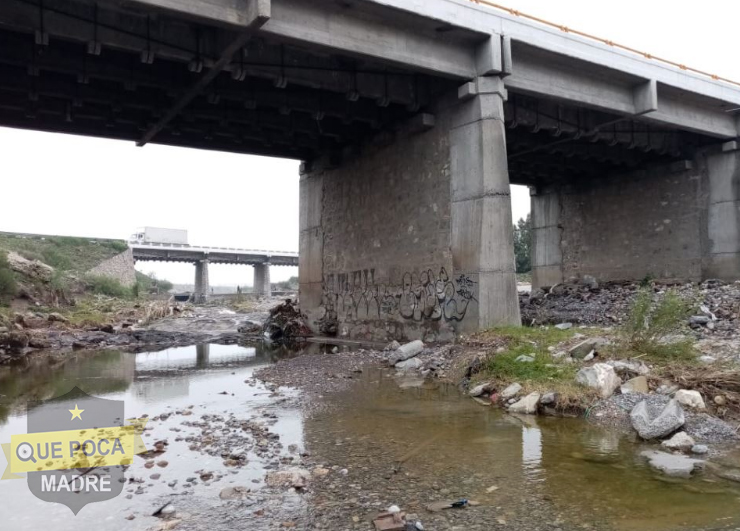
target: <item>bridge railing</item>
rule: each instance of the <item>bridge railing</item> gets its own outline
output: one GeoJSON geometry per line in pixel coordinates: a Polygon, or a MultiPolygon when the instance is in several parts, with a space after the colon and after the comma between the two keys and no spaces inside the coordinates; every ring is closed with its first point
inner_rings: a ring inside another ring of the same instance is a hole
{"type": "Polygon", "coordinates": [[[719,81],[731,84],[735,86],[740,86],[739,82],[714,74],[663,58],[654,55],[619,43],[559,24],[520,11],[488,0],[468,0],[473,3],[490,7],[510,14],[517,17],[533,21],[561,31],[605,44],[611,47],[641,56],[646,59],[662,63],[679,69],[685,71],[690,72],[719,81]]]}
{"type": "Polygon", "coordinates": [[[161,243],[153,242],[129,242],[129,246],[133,248],[138,247],[147,248],[145,247],[160,248],[171,248],[196,251],[202,250],[231,251],[242,253],[263,254],[275,256],[298,256],[298,253],[289,251],[262,250],[225,247],[205,246],[192,246],[188,244],[161,243]]]}

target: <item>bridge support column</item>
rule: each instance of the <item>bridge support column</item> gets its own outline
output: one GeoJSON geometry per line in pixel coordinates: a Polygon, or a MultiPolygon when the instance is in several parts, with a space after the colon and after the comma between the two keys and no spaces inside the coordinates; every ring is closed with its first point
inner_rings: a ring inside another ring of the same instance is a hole
{"type": "Polygon", "coordinates": [[[459,291],[466,292],[477,304],[472,304],[457,328],[459,331],[470,332],[498,325],[521,325],[517,288],[513,246],[512,213],[503,105],[506,94],[502,78],[496,77],[481,77],[459,88],[459,97],[462,101],[456,109],[450,137],[451,219],[451,244],[453,268],[459,291]]]}
{"type": "Polygon", "coordinates": [[[704,278],[717,278],[729,281],[740,279],[740,141],[732,141],[723,145],[721,151],[707,154],[706,159],[708,178],[707,235],[703,273],[704,278]]]}
{"type": "Polygon", "coordinates": [[[207,302],[210,291],[209,282],[209,274],[208,272],[209,260],[198,260],[195,265],[195,279],[194,302],[197,304],[202,304],[207,302]]]}
{"type": "Polygon", "coordinates": [[[556,190],[531,190],[531,218],[532,222],[531,233],[532,240],[531,247],[532,281],[532,289],[535,290],[542,287],[551,287],[563,281],[561,240],[562,236],[562,229],[560,225],[561,208],[560,197],[556,190]]]}
{"type": "Polygon", "coordinates": [[[254,293],[261,296],[271,296],[270,264],[268,262],[263,264],[256,264],[254,267],[254,293]]]}

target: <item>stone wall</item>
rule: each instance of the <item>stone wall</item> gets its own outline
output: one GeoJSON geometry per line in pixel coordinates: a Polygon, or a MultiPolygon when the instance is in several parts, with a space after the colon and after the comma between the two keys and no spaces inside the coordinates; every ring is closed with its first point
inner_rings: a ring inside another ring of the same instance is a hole
{"type": "Polygon", "coordinates": [[[449,124],[438,114],[436,126],[430,131],[415,133],[408,129],[398,132],[394,137],[380,138],[363,148],[363,153],[333,169],[317,169],[303,176],[301,184],[301,306],[315,322],[325,317],[338,319],[340,336],[377,340],[451,337],[450,322],[463,318],[468,302],[458,294],[461,287],[453,276],[450,237],[450,163],[449,124]]]}
{"type": "Polygon", "coordinates": [[[95,267],[88,271],[88,274],[108,277],[119,281],[123,286],[130,287],[136,283],[136,279],[134,266],[135,264],[132,252],[129,248],[127,250],[113,257],[102,262],[95,267]]]}
{"type": "Polygon", "coordinates": [[[665,280],[698,280],[702,277],[703,201],[702,173],[697,164],[691,163],[686,166],[679,163],[608,177],[595,177],[587,182],[572,185],[561,194],[561,207],[560,222],[563,228],[561,238],[563,273],[565,278],[592,275],[601,280],[633,280],[649,276],[665,280]]]}

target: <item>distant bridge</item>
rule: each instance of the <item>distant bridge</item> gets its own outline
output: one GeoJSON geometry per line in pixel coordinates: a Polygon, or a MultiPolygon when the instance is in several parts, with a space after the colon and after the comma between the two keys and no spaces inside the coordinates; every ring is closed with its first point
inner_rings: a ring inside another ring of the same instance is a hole
{"type": "Polygon", "coordinates": [[[271,296],[270,266],[298,266],[298,253],[275,251],[203,246],[194,246],[183,244],[166,244],[129,242],[135,261],[183,262],[195,264],[195,302],[206,302],[210,293],[208,267],[210,263],[250,265],[254,267],[254,294],[271,296]]]}

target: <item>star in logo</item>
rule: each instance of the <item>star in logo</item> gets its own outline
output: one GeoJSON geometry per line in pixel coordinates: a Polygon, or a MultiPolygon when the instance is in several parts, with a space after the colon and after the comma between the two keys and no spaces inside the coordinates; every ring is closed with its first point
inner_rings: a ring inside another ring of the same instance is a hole
{"type": "Polygon", "coordinates": [[[68,410],[72,415],[71,421],[77,418],[81,420],[81,413],[85,411],[84,409],[79,409],[77,404],[75,404],[75,409],[71,410],[68,410]]]}

